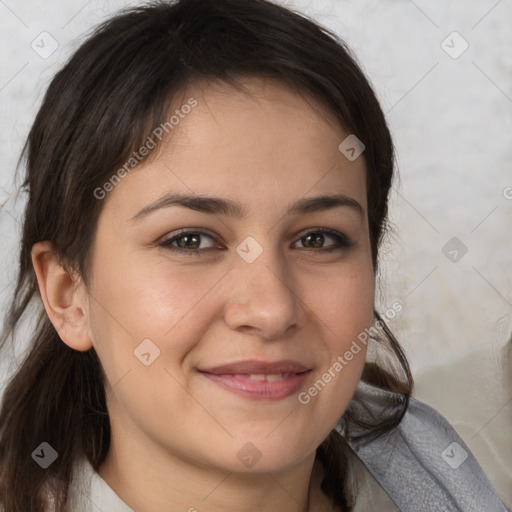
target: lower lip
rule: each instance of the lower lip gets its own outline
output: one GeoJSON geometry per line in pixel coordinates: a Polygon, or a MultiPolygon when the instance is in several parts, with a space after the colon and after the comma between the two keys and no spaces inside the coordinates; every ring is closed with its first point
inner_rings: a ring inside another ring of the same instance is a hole
{"type": "Polygon", "coordinates": [[[236,394],[252,400],[278,400],[289,396],[297,392],[304,384],[311,371],[312,370],[286,377],[278,381],[255,380],[237,375],[223,374],[216,374],[201,372],[201,374],[222,387],[236,394]]]}

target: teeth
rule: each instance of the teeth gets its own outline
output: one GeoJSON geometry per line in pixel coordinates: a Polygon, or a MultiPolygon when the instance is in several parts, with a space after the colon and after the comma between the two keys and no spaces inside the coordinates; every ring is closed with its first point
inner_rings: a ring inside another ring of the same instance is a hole
{"type": "Polygon", "coordinates": [[[256,380],[260,381],[264,380],[271,381],[277,381],[282,379],[284,374],[280,373],[278,374],[251,374],[250,376],[250,380],[256,380]]]}
{"type": "Polygon", "coordinates": [[[283,378],[283,374],[281,373],[277,374],[271,374],[267,375],[267,381],[277,381],[282,379],[283,378]]]}
{"type": "Polygon", "coordinates": [[[271,373],[266,375],[262,373],[252,373],[250,377],[251,380],[267,380],[272,382],[277,380],[281,380],[283,378],[283,374],[281,373],[271,373]]]}

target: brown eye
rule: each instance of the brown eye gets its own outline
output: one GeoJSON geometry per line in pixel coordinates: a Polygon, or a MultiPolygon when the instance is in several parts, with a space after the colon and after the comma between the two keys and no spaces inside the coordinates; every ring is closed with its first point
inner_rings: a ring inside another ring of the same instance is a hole
{"type": "Polygon", "coordinates": [[[321,233],[316,233],[312,234],[309,234],[301,238],[301,241],[305,247],[319,248],[323,246],[324,240],[324,235],[321,233]]]}
{"type": "Polygon", "coordinates": [[[159,244],[160,246],[173,251],[184,254],[199,254],[215,247],[214,238],[209,234],[199,231],[181,231],[176,234],[168,238],[159,244]],[[211,241],[208,246],[207,240],[211,241]]]}
{"type": "Polygon", "coordinates": [[[201,235],[193,234],[188,234],[176,238],[177,244],[178,247],[183,248],[193,249],[197,249],[200,244],[201,235]]]}
{"type": "Polygon", "coordinates": [[[351,246],[352,244],[347,237],[340,233],[334,231],[322,229],[317,229],[310,231],[301,237],[297,243],[300,242],[305,250],[312,250],[319,249],[315,252],[329,252],[329,251],[345,249],[351,246]],[[325,244],[330,240],[335,242],[333,243],[325,244]]]}

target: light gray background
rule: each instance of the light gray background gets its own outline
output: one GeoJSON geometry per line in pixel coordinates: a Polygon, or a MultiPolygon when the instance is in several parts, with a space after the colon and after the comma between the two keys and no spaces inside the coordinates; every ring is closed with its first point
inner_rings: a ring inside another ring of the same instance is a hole
{"type": "MultiPolygon", "coordinates": [[[[504,344],[512,329],[512,145],[512,0],[445,1],[377,0],[372,1],[318,0],[289,0],[286,5],[297,8],[336,31],[351,46],[376,89],[395,138],[400,178],[392,198],[391,219],[395,229],[383,249],[380,308],[383,312],[399,299],[404,310],[389,323],[404,347],[414,370],[444,361],[482,344],[504,344]],[[467,247],[467,253],[454,263],[441,250],[455,236],[467,247]],[[459,35],[448,37],[455,30],[470,46],[459,58],[452,58],[464,47],[459,35]]],[[[49,80],[85,36],[85,32],[119,8],[139,2],[83,0],[0,0],[0,204],[6,203],[0,211],[0,301],[6,305],[14,277],[23,200],[14,201],[14,174],[18,155],[49,80]],[[44,59],[30,47],[33,41],[48,52],[51,41],[41,32],[48,32],[59,46],[53,54],[44,59]]]]}

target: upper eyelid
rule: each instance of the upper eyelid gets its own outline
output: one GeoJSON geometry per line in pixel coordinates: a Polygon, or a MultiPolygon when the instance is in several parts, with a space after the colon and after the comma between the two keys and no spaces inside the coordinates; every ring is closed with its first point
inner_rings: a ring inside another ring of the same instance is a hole
{"type": "Polygon", "coordinates": [[[161,239],[161,243],[170,241],[180,237],[185,236],[189,234],[199,234],[203,236],[207,236],[213,239],[218,239],[218,237],[210,232],[206,231],[201,228],[183,228],[174,233],[170,235],[166,235],[161,239]]]}

